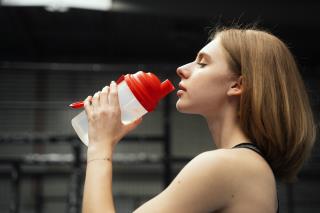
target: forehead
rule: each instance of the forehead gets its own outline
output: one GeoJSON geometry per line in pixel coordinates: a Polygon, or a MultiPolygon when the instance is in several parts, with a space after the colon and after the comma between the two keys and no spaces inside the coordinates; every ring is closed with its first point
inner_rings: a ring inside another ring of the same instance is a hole
{"type": "Polygon", "coordinates": [[[219,37],[217,37],[214,39],[201,49],[199,53],[204,53],[215,58],[220,56],[221,57],[223,53],[222,48],[221,44],[220,46],[220,41],[219,37]]]}

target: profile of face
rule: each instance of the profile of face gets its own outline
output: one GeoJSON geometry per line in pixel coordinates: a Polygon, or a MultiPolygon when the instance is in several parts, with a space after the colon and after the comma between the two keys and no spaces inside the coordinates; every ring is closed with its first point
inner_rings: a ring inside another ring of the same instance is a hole
{"type": "Polygon", "coordinates": [[[179,98],[176,104],[177,110],[184,113],[197,114],[205,116],[213,116],[218,115],[225,107],[238,101],[241,93],[241,77],[237,76],[231,71],[227,62],[226,53],[220,42],[219,36],[218,36],[200,50],[195,60],[178,68],[177,69],[177,73],[181,80],[179,84],[179,91],[176,93],[179,98]]]}

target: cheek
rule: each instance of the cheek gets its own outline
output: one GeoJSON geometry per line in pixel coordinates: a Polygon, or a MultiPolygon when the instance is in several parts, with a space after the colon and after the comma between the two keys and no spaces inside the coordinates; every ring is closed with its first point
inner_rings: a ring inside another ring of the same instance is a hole
{"type": "Polygon", "coordinates": [[[227,89],[227,81],[225,77],[226,76],[216,76],[216,78],[207,79],[200,84],[198,84],[193,88],[190,91],[190,97],[194,102],[196,104],[207,106],[219,105],[226,99],[227,89]]]}
{"type": "Polygon", "coordinates": [[[191,89],[191,92],[193,96],[198,97],[206,97],[215,96],[219,94],[224,93],[225,90],[226,92],[226,88],[227,82],[226,84],[226,79],[224,76],[220,76],[218,75],[216,76],[212,76],[206,77],[201,79],[201,82],[199,79],[199,83],[195,84],[194,85],[191,89]]]}

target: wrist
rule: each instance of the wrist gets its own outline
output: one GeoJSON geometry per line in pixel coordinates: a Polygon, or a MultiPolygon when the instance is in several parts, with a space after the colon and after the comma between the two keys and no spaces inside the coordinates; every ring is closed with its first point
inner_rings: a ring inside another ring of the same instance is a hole
{"type": "Polygon", "coordinates": [[[87,164],[88,164],[95,161],[101,161],[108,162],[112,163],[112,159],[108,157],[104,157],[102,158],[91,158],[87,159],[87,164]]]}
{"type": "Polygon", "coordinates": [[[87,160],[93,159],[106,158],[112,159],[113,153],[113,147],[111,144],[103,143],[89,143],[87,151],[87,160]]]}

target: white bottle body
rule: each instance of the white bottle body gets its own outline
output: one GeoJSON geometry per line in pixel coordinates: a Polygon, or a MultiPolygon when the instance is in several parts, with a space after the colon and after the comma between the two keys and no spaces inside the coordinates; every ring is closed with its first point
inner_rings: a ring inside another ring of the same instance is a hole
{"type": "MultiPolygon", "coordinates": [[[[126,124],[132,122],[137,119],[141,117],[148,112],[140,103],[136,98],[130,89],[125,81],[122,81],[118,86],[118,95],[121,112],[121,119],[122,123],[126,124]]],[[[76,116],[71,120],[72,126],[82,142],[87,146],[89,142],[88,137],[88,122],[86,114],[84,110],[76,116]]]]}

